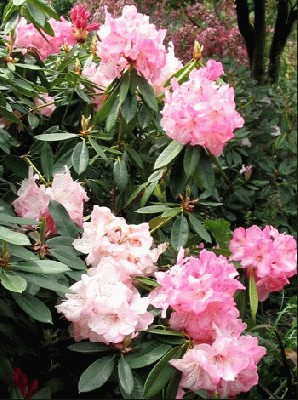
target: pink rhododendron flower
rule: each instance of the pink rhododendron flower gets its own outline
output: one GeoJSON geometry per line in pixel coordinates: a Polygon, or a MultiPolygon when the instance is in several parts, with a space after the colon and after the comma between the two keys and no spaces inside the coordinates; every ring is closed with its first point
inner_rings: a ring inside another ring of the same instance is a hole
{"type": "Polygon", "coordinates": [[[136,7],[132,5],[126,5],[123,9],[122,15],[117,18],[113,18],[106,9],[106,17],[105,22],[98,31],[99,41],[97,45],[97,54],[101,59],[101,63],[113,63],[115,67],[114,72],[115,74],[113,78],[120,77],[120,73],[132,64],[145,78],[153,83],[160,77],[160,72],[166,62],[166,49],[163,43],[166,34],[166,30],[157,30],[155,26],[149,23],[149,17],[145,15],[138,13],[136,7]]]}
{"type": "Polygon", "coordinates": [[[265,348],[258,346],[257,338],[250,336],[243,336],[238,338],[222,337],[218,337],[211,345],[202,343],[197,345],[186,353],[182,359],[172,360],[169,363],[182,372],[182,378],[179,385],[183,388],[187,388],[193,391],[204,389],[213,392],[217,392],[221,391],[225,394],[224,398],[243,392],[247,391],[258,382],[258,378],[256,365],[266,352],[265,348]],[[250,378],[247,382],[243,382],[243,376],[250,376],[250,378]]]}
{"type": "Polygon", "coordinates": [[[38,177],[37,175],[33,175],[33,169],[29,168],[29,177],[23,181],[20,188],[17,193],[18,198],[12,202],[16,212],[20,216],[34,219],[38,222],[42,218],[46,218],[46,232],[49,234],[55,234],[57,229],[48,209],[49,204],[51,200],[55,200],[64,206],[70,217],[77,225],[82,226],[83,218],[83,209],[84,201],[88,201],[88,198],[85,191],[78,182],[73,181],[69,171],[55,175],[53,179],[52,186],[47,188],[43,184],[37,185],[36,181],[38,177]]]}
{"type": "Polygon", "coordinates": [[[83,274],[80,280],[70,287],[71,293],[66,295],[67,299],[57,306],[58,312],[63,313],[66,318],[72,322],[71,331],[74,338],[77,341],[88,339],[93,342],[102,342],[106,344],[114,344],[121,343],[129,334],[133,337],[137,335],[138,331],[146,330],[153,321],[154,317],[147,310],[149,303],[148,298],[140,296],[136,288],[132,286],[131,282],[122,283],[121,276],[116,262],[113,258],[109,257],[101,260],[96,268],[91,268],[87,274],[83,274]]]}
{"type": "Polygon", "coordinates": [[[156,80],[154,81],[153,86],[154,91],[156,96],[158,96],[164,93],[165,91],[164,85],[171,77],[174,74],[178,71],[183,67],[183,63],[175,56],[174,50],[174,46],[172,42],[170,42],[167,51],[166,58],[166,62],[164,66],[161,70],[160,77],[156,80]]]}
{"type": "Polygon", "coordinates": [[[90,16],[90,13],[83,5],[79,4],[73,7],[70,12],[70,16],[73,23],[73,31],[74,37],[77,41],[78,42],[85,42],[86,39],[89,31],[90,32],[96,30],[99,28],[99,23],[94,23],[88,24],[88,20],[90,16]]]}
{"type": "Polygon", "coordinates": [[[233,264],[229,263],[225,257],[221,256],[217,256],[212,252],[205,250],[201,250],[199,257],[191,257],[183,258],[183,253],[179,252],[177,264],[166,272],[156,272],[155,276],[160,286],[152,291],[149,295],[150,302],[156,307],[163,309],[162,316],[165,317],[166,310],[169,306],[176,311],[185,313],[190,312],[199,315],[205,311],[208,306],[216,304],[220,305],[224,304],[229,307],[234,307],[234,294],[237,289],[244,289],[244,286],[235,278],[239,275],[233,264]]]}
{"type": "Polygon", "coordinates": [[[250,179],[252,172],[252,165],[247,165],[247,167],[244,163],[242,166],[242,167],[239,172],[240,174],[244,174],[245,178],[246,181],[250,180],[250,179]]]}
{"type": "Polygon", "coordinates": [[[41,60],[45,60],[49,56],[53,54],[57,54],[62,46],[66,44],[70,45],[74,45],[76,41],[73,35],[71,22],[66,21],[62,16],[58,21],[52,18],[48,21],[54,32],[55,36],[46,35],[45,33],[43,37],[34,26],[32,23],[29,23],[22,17],[16,27],[16,31],[15,46],[26,49],[34,48],[38,53],[41,60]]]}
{"type": "Polygon", "coordinates": [[[243,228],[238,228],[234,231],[233,238],[230,243],[230,249],[232,253],[231,260],[238,261],[241,263],[242,267],[248,269],[248,273],[252,270],[256,279],[259,299],[261,301],[266,300],[270,292],[282,290],[285,285],[289,283],[288,279],[296,274],[296,265],[297,261],[296,246],[296,241],[291,235],[280,233],[273,227],[267,225],[263,230],[254,224],[253,226],[247,229],[243,228]]]}
{"type": "Polygon", "coordinates": [[[83,224],[83,211],[84,201],[87,201],[88,199],[87,195],[80,183],[73,180],[68,170],[63,173],[59,173],[54,176],[53,181],[51,187],[47,188],[46,191],[50,196],[51,200],[55,200],[56,201],[64,206],[73,222],[80,226],[84,225],[83,224]]]}
{"type": "Polygon", "coordinates": [[[41,115],[47,116],[49,117],[53,112],[56,108],[54,100],[54,98],[50,96],[47,93],[43,93],[38,96],[38,97],[34,99],[35,106],[37,107],[38,111],[41,115]]]}
{"type": "Polygon", "coordinates": [[[161,125],[169,137],[183,144],[199,145],[204,147],[210,151],[213,155],[218,156],[222,153],[224,146],[230,139],[234,137],[233,131],[237,128],[243,126],[244,121],[235,109],[234,94],[234,89],[225,84],[219,85],[214,80],[223,71],[219,64],[213,61],[204,68],[191,71],[188,81],[179,85],[177,79],[172,79],[171,83],[172,87],[172,92],[166,90],[165,101],[165,106],[161,112],[163,116],[161,120],[161,125]]]}
{"type": "Polygon", "coordinates": [[[247,229],[243,228],[238,228],[234,230],[233,238],[230,243],[230,249],[232,253],[231,260],[240,261],[242,267],[248,269],[248,273],[252,269],[255,277],[258,291],[259,300],[263,301],[267,299],[269,293],[282,290],[285,285],[289,283],[288,279],[296,274],[297,255],[296,250],[297,245],[295,239],[290,235],[280,233],[274,228],[268,225],[263,229],[255,225],[247,229]]]}
{"type": "Polygon", "coordinates": [[[155,263],[160,255],[165,249],[165,244],[155,248],[153,244],[153,239],[149,232],[148,224],[144,223],[137,225],[131,225],[127,224],[124,218],[115,216],[107,207],[94,206],[91,216],[90,222],[85,222],[83,225],[84,230],[82,238],[74,240],[74,248],[87,255],[86,260],[87,265],[97,267],[103,257],[111,257],[116,261],[122,276],[122,281],[132,275],[151,275],[156,269],[155,263]]]}

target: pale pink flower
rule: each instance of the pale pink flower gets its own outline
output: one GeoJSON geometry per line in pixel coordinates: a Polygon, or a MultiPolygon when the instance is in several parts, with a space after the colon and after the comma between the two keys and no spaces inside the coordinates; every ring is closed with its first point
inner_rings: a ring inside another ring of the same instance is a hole
{"type": "Polygon", "coordinates": [[[47,93],[43,93],[34,99],[34,101],[35,105],[39,113],[40,114],[49,117],[53,112],[56,108],[55,102],[53,97],[49,96],[47,93]]]}
{"type": "Polygon", "coordinates": [[[154,81],[153,86],[154,91],[156,96],[162,95],[165,91],[165,87],[164,86],[169,79],[170,79],[172,75],[179,71],[183,66],[183,64],[175,55],[174,50],[174,46],[172,42],[170,42],[167,49],[166,60],[166,62],[164,66],[161,70],[160,77],[156,80],[154,81]]]}
{"type": "Polygon", "coordinates": [[[80,280],[70,287],[71,293],[66,295],[67,299],[57,306],[57,310],[65,316],[72,323],[71,328],[71,332],[77,342],[86,338],[93,342],[102,342],[106,344],[115,344],[120,343],[129,335],[134,338],[139,331],[146,330],[153,321],[154,317],[147,310],[150,301],[145,297],[141,297],[136,288],[132,286],[131,282],[123,283],[115,261],[112,257],[102,259],[97,268],[91,268],[87,274],[83,274],[80,280]]]}
{"type": "Polygon", "coordinates": [[[190,312],[199,315],[205,311],[208,305],[221,304],[232,307],[234,306],[234,294],[237,289],[244,289],[244,286],[237,280],[238,274],[233,264],[229,263],[225,257],[221,256],[217,256],[212,252],[204,249],[200,253],[199,257],[190,257],[182,258],[183,253],[179,252],[177,264],[166,272],[156,272],[155,275],[157,281],[160,286],[152,291],[149,295],[150,302],[157,308],[162,308],[162,316],[165,316],[166,310],[169,306],[177,312],[190,312]]]}
{"type": "Polygon", "coordinates": [[[113,18],[106,9],[106,17],[105,22],[98,31],[99,40],[97,46],[97,55],[101,58],[101,62],[105,64],[111,62],[118,67],[114,71],[116,77],[120,77],[121,72],[131,65],[148,80],[152,82],[160,78],[160,70],[164,67],[166,60],[166,49],[163,43],[166,34],[166,30],[157,30],[155,26],[149,23],[149,17],[145,15],[138,13],[136,7],[132,5],[126,5],[123,9],[122,15],[117,18],[113,18]]]}
{"type": "Polygon", "coordinates": [[[195,346],[184,355],[182,359],[172,360],[169,363],[182,372],[182,378],[180,382],[180,386],[194,391],[204,389],[213,392],[224,391],[229,394],[228,384],[235,385],[232,389],[234,394],[238,393],[249,390],[252,386],[247,384],[241,386],[241,374],[246,375],[250,372],[255,373],[254,379],[249,379],[253,386],[257,383],[256,363],[266,354],[265,348],[258,346],[258,342],[256,338],[249,336],[243,336],[238,338],[222,337],[219,336],[211,345],[202,343],[195,346]],[[238,378],[238,392],[235,383],[238,378]]]}
{"type": "Polygon", "coordinates": [[[34,26],[32,23],[29,23],[22,17],[16,27],[15,46],[27,50],[34,48],[38,52],[40,59],[44,61],[49,55],[56,54],[60,51],[61,46],[66,45],[74,45],[76,42],[73,35],[71,22],[66,21],[62,16],[58,21],[52,18],[48,21],[54,32],[54,36],[46,35],[42,36],[34,26]]]}
{"type": "Polygon", "coordinates": [[[51,199],[56,201],[64,206],[73,222],[79,226],[83,226],[83,212],[84,202],[88,200],[87,194],[79,182],[73,180],[68,170],[66,172],[62,173],[55,174],[52,183],[51,187],[46,189],[47,194],[49,195],[51,199]]]}
{"type": "Polygon", "coordinates": [[[230,243],[230,249],[232,253],[230,259],[236,261],[240,262],[242,267],[247,269],[249,274],[252,269],[256,280],[259,298],[260,302],[266,300],[270,292],[282,290],[285,285],[289,283],[288,279],[296,274],[296,264],[297,260],[296,247],[296,241],[291,235],[280,233],[273,227],[267,225],[263,230],[254,224],[251,228],[238,228],[234,231],[233,238],[230,243]]]}
{"type": "Polygon", "coordinates": [[[161,245],[154,247],[153,239],[150,234],[148,224],[144,223],[137,225],[129,225],[124,218],[115,216],[107,207],[94,206],[90,221],[83,224],[84,231],[81,238],[74,241],[74,247],[78,250],[87,255],[86,260],[87,265],[96,267],[103,257],[111,257],[116,261],[122,276],[122,280],[126,280],[129,276],[142,275],[149,275],[156,271],[156,262],[159,256],[165,249],[165,245],[161,245]]]}
{"type": "Polygon", "coordinates": [[[243,126],[244,121],[235,109],[234,94],[234,89],[228,85],[223,84],[219,85],[213,80],[206,77],[216,78],[220,72],[220,68],[212,63],[207,67],[197,70],[191,71],[188,81],[179,85],[177,79],[172,79],[171,83],[172,87],[172,91],[166,91],[164,108],[161,112],[163,116],[161,120],[161,125],[169,137],[183,144],[199,145],[204,147],[210,151],[213,155],[218,156],[222,153],[224,146],[230,139],[234,137],[233,131],[237,128],[243,126]]]}

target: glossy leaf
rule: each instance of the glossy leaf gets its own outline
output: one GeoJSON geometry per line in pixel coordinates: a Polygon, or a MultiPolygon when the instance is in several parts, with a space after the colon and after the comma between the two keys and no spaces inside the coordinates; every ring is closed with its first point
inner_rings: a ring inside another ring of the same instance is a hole
{"type": "Polygon", "coordinates": [[[80,141],[75,147],[71,158],[73,166],[78,175],[82,174],[86,169],[88,165],[89,161],[89,151],[85,141],[80,141]]]}
{"type": "Polygon", "coordinates": [[[42,169],[46,179],[50,182],[52,175],[53,171],[54,159],[53,152],[50,145],[49,145],[46,141],[41,148],[40,158],[42,169]]]}
{"type": "Polygon", "coordinates": [[[78,388],[80,393],[84,392],[88,392],[101,387],[105,382],[107,382],[114,369],[114,355],[110,356],[106,356],[97,360],[88,367],[83,373],[80,378],[78,388]]]}
{"type": "Polygon", "coordinates": [[[68,349],[75,352],[86,353],[96,353],[110,351],[112,350],[107,346],[101,343],[87,342],[81,342],[79,343],[75,343],[69,346],[68,345],[68,349]]]}
{"type": "Polygon", "coordinates": [[[155,204],[157,205],[146,206],[141,208],[136,211],[138,213],[148,214],[152,214],[162,212],[166,210],[170,209],[170,207],[164,204],[155,204]]]}
{"type": "Polygon", "coordinates": [[[164,149],[155,162],[154,167],[154,169],[159,169],[167,165],[181,152],[183,148],[183,144],[180,143],[175,141],[171,141],[169,145],[164,149]]]}
{"type": "Polygon", "coordinates": [[[38,259],[34,261],[28,260],[30,261],[18,262],[14,262],[13,267],[18,270],[25,272],[35,273],[40,274],[55,274],[70,271],[70,269],[64,264],[63,263],[51,260],[38,260],[38,259]]]}
{"type": "Polygon", "coordinates": [[[21,293],[27,288],[27,281],[23,278],[20,276],[16,274],[3,271],[0,275],[0,280],[3,286],[8,290],[12,292],[16,292],[21,293]]]}
{"type": "Polygon", "coordinates": [[[0,226],[0,241],[1,239],[9,243],[11,243],[15,245],[30,245],[30,241],[28,237],[24,234],[17,232],[2,226],[0,226]]]}
{"type": "Polygon", "coordinates": [[[123,355],[122,353],[121,355],[118,364],[118,370],[119,382],[122,389],[128,396],[132,394],[134,387],[134,380],[132,372],[130,367],[123,355]]]}
{"type": "Polygon", "coordinates": [[[189,213],[188,217],[189,219],[190,225],[195,232],[204,240],[208,243],[212,243],[212,239],[208,232],[207,231],[203,223],[196,218],[192,213],[189,213]]]}
{"type": "Polygon", "coordinates": [[[67,236],[75,238],[78,237],[79,233],[79,228],[70,218],[67,211],[66,210],[63,206],[63,205],[53,200],[49,204],[48,208],[54,220],[57,227],[58,231],[61,235],[67,236]]]}
{"type": "Polygon", "coordinates": [[[123,104],[121,105],[121,109],[120,109],[122,117],[123,117],[127,125],[128,124],[129,124],[137,114],[137,101],[135,96],[129,95],[128,95],[125,100],[123,104]]]}
{"type": "Polygon", "coordinates": [[[48,307],[40,300],[37,297],[25,292],[21,294],[16,293],[12,293],[12,296],[20,308],[27,314],[31,317],[36,320],[44,323],[48,323],[52,324],[52,320],[51,313],[48,307]]]}
{"type": "Polygon", "coordinates": [[[137,80],[138,90],[144,101],[149,108],[156,112],[158,112],[158,105],[153,89],[149,84],[148,82],[143,76],[137,75],[137,80]]]}
{"type": "Polygon", "coordinates": [[[185,147],[185,150],[183,160],[183,168],[186,176],[189,177],[193,174],[194,170],[198,168],[200,156],[200,150],[199,146],[191,146],[189,145],[185,147]]]}
{"type": "Polygon", "coordinates": [[[152,364],[161,358],[171,347],[171,345],[154,341],[148,342],[143,342],[130,353],[125,357],[126,362],[129,364],[130,368],[135,369],[141,368],[152,364]]]}
{"type": "Polygon", "coordinates": [[[40,135],[36,135],[35,138],[35,139],[43,141],[55,142],[56,141],[62,141],[74,138],[78,138],[79,136],[80,135],[76,134],[65,132],[59,132],[55,133],[45,133],[40,135]]]}
{"type": "Polygon", "coordinates": [[[189,229],[188,222],[185,216],[181,214],[175,221],[172,227],[171,232],[171,243],[172,247],[176,250],[178,250],[182,247],[184,247],[187,242],[189,234],[189,229]]]}
{"type": "Polygon", "coordinates": [[[126,164],[123,158],[118,158],[114,163],[114,167],[113,171],[114,181],[120,192],[122,192],[126,190],[128,181],[129,178],[127,169],[126,164]]]}

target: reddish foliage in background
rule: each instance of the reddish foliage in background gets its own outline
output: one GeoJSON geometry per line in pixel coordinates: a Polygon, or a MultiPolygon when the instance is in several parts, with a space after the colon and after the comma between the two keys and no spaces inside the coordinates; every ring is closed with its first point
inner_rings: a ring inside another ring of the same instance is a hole
{"type": "Polygon", "coordinates": [[[133,4],[137,6],[139,12],[149,15],[157,27],[168,29],[167,39],[173,41],[175,48],[175,52],[176,56],[185,62],[189,61],[192,57],[193,51],[193,45],[195,40],[204,45],[203,57],[220,59],[224,57],[230,57],[241,64],[247,64],[247,56],[244,42],[238,28],[237,23],[234,5],[232,0],[223,0],[219,11],[217,13],[213,6],[200,1],[193,5],[178,9],[170,9],[166,0],[159,1],[149,0],[145,0],[141,2],[137,0],[100,0],[96,3],[92,0],[84,0],[77,3],[84,4],[91,12],[94,21],[104,22],[105,15],[104,10],[105,5],[113,16],[119,16],[124,5],[129,4],[133,4]]]}

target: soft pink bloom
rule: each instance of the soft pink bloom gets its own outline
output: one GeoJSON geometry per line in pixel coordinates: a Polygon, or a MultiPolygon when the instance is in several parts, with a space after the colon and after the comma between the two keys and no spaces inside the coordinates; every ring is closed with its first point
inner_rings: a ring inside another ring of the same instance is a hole
{"type": "Polygon", "coordinates": [[[48,21],[54,32],[55,36],[46,35],[45,33],[43,37],[34,26],[32,23],[29,23],[22,17],[17,25],[16,30],[15,46],[28,50],[31,48],[37,50],[41,60],[45,60],[48,56],[59,53],[61,46],[66,45],[74,45],[76,41],[73,35],[71,22],[66,21],[62,16],[58,21],[52,18],[48,21]]]}
{"type": "Polygon", "coordinates": [[[149,23],[149,17],[145,15],[138,13],[136,7],[132,5],[125,5],[122,14],[119,18],[113,18],[106,9],[106,17],[105,22],[98,31],[99,41],[97,45],[97,54],[101,59],[102,64],[113,63],[115,66],[114,72],[115,74],[113,78],[120,77],[121,72],[132,65],[148,80],[154,83],[155,80],[159,79],[161,70],[164,66],[166,62],[166,49],[163,43],[166,34],[166,30],[157,30],[155,26],[149,23]]]}
{"type": "Polygon", "coordinates": [[[240,262],[242,267],[248,269],[248,274],[252,268],[255,277],[258,290],[259,300],[262,301],[266,300],[270,292],[282,290],[285,285],[289,283],[288,279],[296,274],[296,264],[297,260],[296,247],[296,241],[291,235],[280,233],[273,227],[267,225],[263,230],[255,225],[249,228],[238,228],[234,231],[233,238],[230,243],[231,256],[231,260],[240,262]]]}
{"type": "Polygon", "coordinates": [[[177,312],[190,312],[199,315],[205,311],[208,306],[216,304],[219,306],[223,304],[228,307],[234,307],[234,294],[237,289],[244,289],[244,286],[237,280],[238,274],[233,264],[229,263],[225,257],[221,256],[216,256],[212,251],[201,250],[199,257],[189,257],[183,258],[183,253],[179,252],[177,264],[166,272],[156,272],[155,276],[160,286],[152,291],[149,295],[150,302],[156,307],[163,309],[162,316],[165,316],[166,310],[169,306],[177,312]]]}
{"type": "Polygon", "coordinates": [[[79,182],[73,180],[68,170],[63,173],[59,173],[54,176],[51,187],[47,188],[46,191],[49,195],[51,199],[58,202],[64,206],[73,222],[80,226],[84,225],[83,224],[83,212],[84,202],[88,200],[87,194],[79,182]]]}
{"type": "Polygon", "coordinates": [[[35,105],[39,113],[40,114],[46,116],[50,116],[56,108],[55,101],[54,103],[54,98],[50,96],[46,93],[42,93],[36,98],[34,100],[35,105]]]}
{"type": "Polygon", "coordinates": [[[199,71],[198,75],[202,78],[204,78],[213,81],[215,80],[224,74],[223,66],[221,62],[216,62],[215,60],[209,59],[211,60],[208,60],[205,67],[199,69],[199,71]]]}
{"type": "Polygon", "coordinates": [[[234,94],[234,89],[228,85],[223,84],[219,85],[213,79],[223,70],[217,64],[221,63],[211,62],[207,67],[191,71],[188,81],[179,85],[177,79],[171,79],[172,91],[166,91],[165,100],[165,105],[162,111],[161,125],[169,137],[183,144],[199,145],[208,149],[213,155],[218,156],[222,153],[224,146],[230,139],[234,137],[233,131],[237,128],[243,126],[244,121],[235,109],[234,94]]]}
{"type": "Polygon", "coordinates": [[[138,225],[128,224],[124,218],[115,216],[107,207],[94,206],[90,221],[83,224],[84,231],[81,238],[74,241],[74,247],[78,250],[87,255],[86,260],[87,265],[97,267],[103,257],[111,257],[116,261],[123,280],[127,279],[129,276],[144,275],[149,275],[156,271],[156,262],[159,256],[165,249],[165,245],[161,245],[154,247],[153,239],[150,234],[148,224],[144,223],[138,225]]]}
{"type": "Polygon", "coordinates": [[[239,172],[240,174],[244,174],[245,178],[246,181],[250,180],[250,179],[252,172],[252,165],[247,165],[243,164],[242,167],[239,172]]]}
{"type": "Polygon", "coordinates": [[[13,201],[13,205],[17,214],[22,217],[32,218],[38,222],[42,218],[46,218],[46,232],[49,234],[55,234],[57,229],[48,209],[49,204],[51,200],[55,200],[65,207],[70,217],[77,225],[82,226],[83,218],[83,209],[84,201],[89,200],[84,190],[78,182],[73,181],[70,175],[69,171],[60,174],[56,174],[53,179],[52,187],[45,188],[42,184],[38,185],[36,182],[39,176],[33,174],[33,169],[29,167],[29,174],[28,179],[23,180],[20,188],[17,193],[17,199],[13,201]]]}
{"type": "Polygon", "coordinates": [[[202,343],[197,345],[186,353],[182,359],[175,360],[171,360],[170,364],[174,366],[183,373],[180,386],[194,391],[204,389],[212,392],[216,392],[220,391],[224,392],[226,398],[232,393],[233,395],[248,390],[257,383],[258,379],[256,365],[261,358],[265,355],[265,348],[258,346],[258,342],[256,338],[249,336],[243,336],[238,338],[224,337],[219,336],[211,345],[202,343]],[[252,374],[248,382],[242,384],[243,376],[247,376],[252,374]],[[228,388],[230,384],[233,388],[228,388]]]}
{"type": "Polygon", "coordinates": [[[113,258],[109,257],[101,260],[97,268],[91,268],[87,274],[83,274],[80,280],[70,287],[71,293],[66,295],[67,299],[57,306],[58,312],[63,313],[66,318],[72,323],[71,332],[77,342],[86,338],[93,342],[102,342],[106,344],[114,344],[121,343],[127,335],[136,336],[139,331],[146,330],[153,321],[154,317],[147,310],[150,301],[145,297],[141,297],[136,288],[132,286],[131,282],[122,283],[120,273],[116,262],[113,258]]]}
{"type": "Polygon", "coordinates": [[[165,92],[165,88],[164,86],[169,79],[170,79],[172,75],[179,71],[183,66],[183,64],[175,55],[174,50],[174,46],[172,42],[170,42],[167,51],[166,58],[166,62],[164,66],[161,70],[160,77],[156,80],[155,80],[153,84],[153,88],[155,93],[155,95],[159,96],[165,92]]]}

